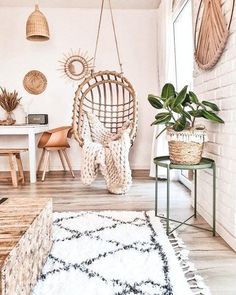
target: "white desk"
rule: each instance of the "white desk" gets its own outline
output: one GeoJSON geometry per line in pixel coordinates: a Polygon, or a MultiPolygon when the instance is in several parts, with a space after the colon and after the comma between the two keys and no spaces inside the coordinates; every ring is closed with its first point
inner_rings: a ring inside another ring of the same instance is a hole
{"type": "Polygon", "coordinates": [[[0,127],[0,135],[10,136],[15,135],[26,135],[28,138],[29,159],[30,175],[30,182],[35,184],[36,180],[36,135],[45,131],[48,130],[48,125],[28,125],[24,124],[22,125],[1,126],[0,127]]]}

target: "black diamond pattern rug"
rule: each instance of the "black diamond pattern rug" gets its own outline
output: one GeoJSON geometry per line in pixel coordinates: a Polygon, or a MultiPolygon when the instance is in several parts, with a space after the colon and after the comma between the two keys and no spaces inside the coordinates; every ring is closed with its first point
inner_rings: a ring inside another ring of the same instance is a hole
{"type": "Polygon", "coordinates": [[[195,274],[190,269],[185,251],[181,249],[180,243],[175,238],[170,242],[160,221],[152,212],[117,211],[102,211],[104,212],[54,213],[53,237],[54,241],[52,249],[38,282],[33,291],[33,295],[124,295],[129,294],[152,295],[175,295],[210,294],[203,285],[199,290],[199,280],[195,278],[195,274]],[[191,275],[188,283],[183,270],[191,275]],[[176,252],[173,247],[179,250],[176,257],[176,252]]]}

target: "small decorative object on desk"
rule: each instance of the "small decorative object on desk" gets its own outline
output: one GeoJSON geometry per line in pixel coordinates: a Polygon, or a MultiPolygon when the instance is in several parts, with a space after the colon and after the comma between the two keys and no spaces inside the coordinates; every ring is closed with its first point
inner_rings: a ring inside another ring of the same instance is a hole
{"type": "Polygon", "coordinates": [[[27,119],[27,123],[30,124],[37,124],[44,125],[48,124],[48,114],[28,114],[27,119]]]}
{"type": "Polygon", "coordinates": [[[151,125],[165,125],[165,128],[159,133],[157,137],[167,129],[167,136],[171,163],[178,164],[197,164],[201,161],[204,142],[208,141],[205,127],[202,125],[196,125],[196,118],[203,118],[216,123],[225,123],[219,116],[215,115],[219,110],[218,106],[214,103],[207,101],[200,101],[195,93],[191,91],[188,91],[188,86],[185,86],[180,92],[176,92],[175,88],[172,84],[168,83],[163,86],[161,97],[150,94],[148,97],[150,104],[157,109],[163,109],[166,111],[158,113],[155,117],[155,121],[151,125]]]}
{"type": "Polygon", "coordinates": [[[0,125],[13,125],[16,121],[13,117],[13,111],[16,109],[20,102],[21,98],[18,97],[18,91],[17,93],[14,89],[14,92],[10,92],[5,89],[7,88],[4,88],[0,87],[1,91],[0,96],[0,105],[6,112],[6,119],[4,120],[0,120],[0,125]]]}

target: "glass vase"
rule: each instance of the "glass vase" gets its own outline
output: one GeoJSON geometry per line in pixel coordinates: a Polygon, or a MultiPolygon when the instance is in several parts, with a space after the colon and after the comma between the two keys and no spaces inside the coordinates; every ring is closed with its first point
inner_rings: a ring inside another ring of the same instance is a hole
{"type": "Polygon", "coordinates": [[[13,113],[14,112],[6,112],[6,116],[5,125],[11,125],[15,124],[16,120],[15,121],[15,117],[13,113]]]}

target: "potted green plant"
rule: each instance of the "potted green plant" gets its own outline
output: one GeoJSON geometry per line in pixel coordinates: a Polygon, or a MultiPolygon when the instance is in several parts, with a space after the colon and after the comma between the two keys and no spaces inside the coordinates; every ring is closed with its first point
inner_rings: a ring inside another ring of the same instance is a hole
{"type": "Polygon", "coordinates": [[[5,89],[7,88],[4,88],[0,87],[1,91],[0,96],[0,105],[6,112],[6,119],[1,121],[0,120],[0,125],[12,125],[16,122],[13,117],[13,112],[17,107],[20,103],[21,98],[18,97],[18,91],[17,93],[14,89],[14,92],[10,92],[5,89]]]}
{"type": "Polygon", "coordinates": [[[150,125],[164,125],[163,130],[159,133],[157,137],[167,129],[167,135],[170,158],[171,162],[177,164],[198,164],[201,160],[204,142],[207,141],[207,135],[204,125],[196,125],[196,118],[202,118],[217,123],[224,123],[224,121],[215,113],[219,111],[218,106],[214,103],[205,100],[201,102],[193,91],[188,91],[188,86],[186,86],[179,92],[176,91],[174,86],[170,83],[166,83],[162,89],[161,96],[149,94],[148,99],[151,105],[155,108],[163,111],[156,114],[154,122],[150,125]]]}

